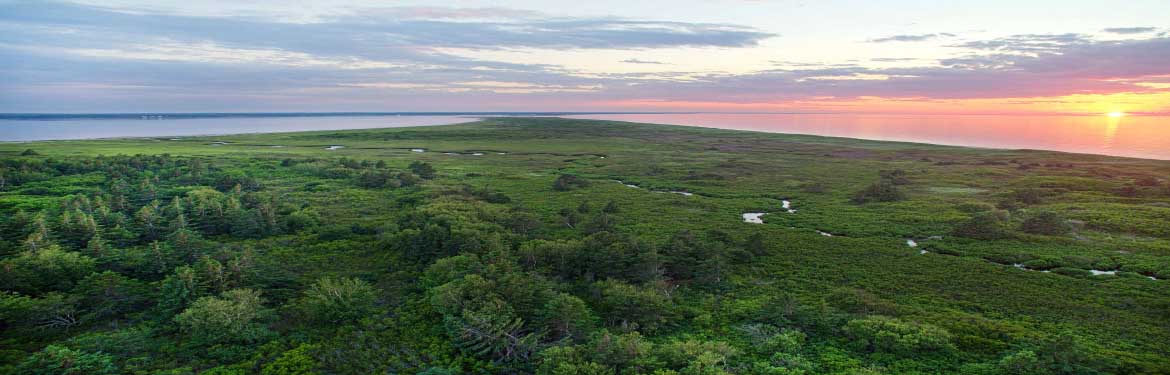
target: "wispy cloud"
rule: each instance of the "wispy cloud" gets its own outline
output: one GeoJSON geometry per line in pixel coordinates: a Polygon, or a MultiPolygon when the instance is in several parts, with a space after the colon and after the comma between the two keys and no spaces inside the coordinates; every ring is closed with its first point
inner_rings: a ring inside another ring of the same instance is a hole
{"type": "Polygon", "coordinates": [[[971,41],[958,44],[952,47],[956,47],[983,50],[1022,53],[1042,53],[1059,51],[1070,46],[1085,45],[1092,43],[1092,37],[1088,35],[1075,33],[1064,33],[1062,34],[1023,34],[988,40],[971,41]]]}
{"type": "Polygon", "coordinates": [[[945,37],[955,37],[955,34],[947,33],[932,33],[930,34],[916,34],[896,35],[878,38],[869,40],[869,42],[874,43],[901,42],[919,42],[945,37]]]}
{"type": "Polygon", "coordinates": [[[1141,34],[1154,32],[1158,28],[1150,27],[1117,27],[1115,28],[1109,28],[1103,29],[1104,32],[1118,34],[1141,34]]]}
{"type": "Polygon", "coordinates": [[[668,63],[657,61],[643,60],[632,58],[630,59],[623,60],[619,62],[631,64],[640,64],[661,65],[665,65],[668,63]]]}
{"type": "Polygon", "coordinates": [[[916,58],[871,58],[870,61],[881,62],[900,62],[917,61],[922,59],[916,58]]]}

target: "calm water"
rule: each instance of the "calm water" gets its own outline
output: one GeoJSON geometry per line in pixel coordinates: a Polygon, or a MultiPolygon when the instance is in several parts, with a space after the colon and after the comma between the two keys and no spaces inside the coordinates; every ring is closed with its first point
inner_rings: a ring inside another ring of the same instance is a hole
{"type": "Polygon", "coordinates": [[[1170,160],[1170,117],[1154,116],[1131,116],[1116,118],[1101,116],[1033,116],[879,115],[805,114],[624,114],[602,115],[594,114],[569,117],[697,126],[782,133],[793,133],[880,140],[886,140],[1007,149],[1037,149],[1170,160]]]}
{"type": "MultiPolygon", "coordinates": [[[[1119,118],[1080,116],[983,116],[801,114],[581,114],[562,117],[614,120],[788,133],[1010,149],[1040,149],[1170,160],[1170,117],[1132,116],[1119,118]]],[[[52,117],[31,119],[0,116],[0,141],[18,141],[175,136],[398,127],[450,124],[474,121],[477,114],[411,115],[308,115],[286,114],[279,117],[253,115],[246,117],[190,115],[177,119],[141,119],[136,116],[89,118],[66,118],[52,117]]]]}
{"type": "Polygon", "coordinates": [[[475,117],[451,115],[431,116],[410,115],[406,116],[294,116],[272,117],[214,117],[167,119],[117,118],[21,119],[0,119],[0,141],[74,140],[79,139],[211,135],[353,129],[384,128],[451,124],[476,121],[475,117]]]}

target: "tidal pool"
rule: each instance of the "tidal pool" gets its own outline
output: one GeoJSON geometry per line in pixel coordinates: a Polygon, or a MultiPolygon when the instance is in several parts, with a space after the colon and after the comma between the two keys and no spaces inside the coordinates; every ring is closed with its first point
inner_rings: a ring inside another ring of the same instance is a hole
{"type": "Polygon", "coordinates": [[[637,185],[632,184],[628,184],[620,180],[614,180],[617,182],[627,187],[639,189],[641,188],[637,185]]]}
{"type": "Polygon", "coordinates": [[[743,213],[742,216],[744,221],[748,223],[763,224],[762,216],[767,213],[743,213]]]}

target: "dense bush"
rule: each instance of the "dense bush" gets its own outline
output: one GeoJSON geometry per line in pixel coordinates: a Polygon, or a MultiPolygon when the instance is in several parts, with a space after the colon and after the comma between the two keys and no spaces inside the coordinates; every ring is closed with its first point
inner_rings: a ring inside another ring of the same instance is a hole
{"type": "Polygon", "coordinates": [[[872,202],[892,202],[906,199],[905,193],[892,181],[886,179],[882,179],[871,184],[864,189],[856,193],[852,199],[854,203],[862,204],[872,202]]]}
{"type": "Polygon", "coordinates": [[[1002,212],[992,212],[980,212],[973,215],[967,220],[955,226],[952,231],[952,235],[962,237],[987,240],[1003,238],[1009,234],[1005,220],[1005,214],[1002,212]]]}
{"type": "Polygon", "coordinates": [[[1042,211],[1033,214],[1022,222],[1020,226],[1021,231],[1034,234],[1051,235],[1062,235],[1068,233],[1072,228],[1066,219],[1057,213],[1049,211],[1042,211]]]}
{"type": "Polygon", "coordinates": [[[327,277],[320,279],[306,290],[297,304],[312,324],[330,327],[334,327],[340,324],[353,323],[363,318],[372,316],[377,310],[377,298],[375,289],[368,283],[358,279],[346,278],[336,279],[327,277]]]}
{"type": "Polygon", "coordinates": [[[951,336],[946,330],[932,325],[919,323],[907,322],[892,318],[879,316],[868,317],[868,318],[852,320],[844,327],[844,331],[855,343],[865,350],[873,352],[882,352],[907,356],[952,349],[951,336]]]}
{"type": "Polygon", "coordinates": [[[568,174],[562,174],[553,182],[553,189],[559,191],[567,191],[575,188],[586,187],[590,185],[589,181],[574,175],[568,174]]]}

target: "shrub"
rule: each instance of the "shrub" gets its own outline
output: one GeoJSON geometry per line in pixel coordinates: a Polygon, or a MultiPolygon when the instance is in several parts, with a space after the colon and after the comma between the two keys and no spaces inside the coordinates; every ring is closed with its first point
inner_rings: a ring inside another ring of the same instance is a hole
{"type": "Polygon", "coordinates": [[[17,368],[15,373],[21,375],[112,375],[118,373],[115,367],[111,356],[103,353],[88,353],[54,345],[50,345],[39,352],[34,354],[23,361],[17,368]]]}
{"type": "Polygon", "coordinates": [[[341,324],[353,322],[365,317],[372,315],[376,312],[377,295],[373,286],[363,280],[351,278],[336,278],[325,277],[320,279],[306,290],[297,305],[310,321],[323,324],[341,324]]]}
{"type": "Polygon", "coordinates": [[[907,356],[925,352],[942,351],[952,348],[950,333],[939,327],[923,323],[907,322],[894,318],[879,316],[873,316],[865,318],[853,320],[846,324],[844,331],[862,350],[870,352],[881,352],[907,356]]]}
{"type": "Polygon", "coordinates": [[[589,181],[574,175],[568,174],[562,174],[553,182],[553,189],[557,191],[568,191],[580,187],[587,187],[590,185],[589,181]]]}
{"type": "Polygon", "coordinates": [[[261,375],[308,375],[316,373],[317,362],[311,353],[317,348],[309,344],[302,344],[299,346],[285,352],[272,362],[265,365],[261,370],[261,375]]]}
{"type": "Polygon", "coordinates": [[[415,174],[424,179],[433,179],[436,175],[436,171],[433,166],[428,163],[418,161],[414,161],[409,165],[409,169],[415,174]]]}
{"type": "Polygon", "coordinates": [[[858,192],[853,199],[854,203],[862,204],[872,202],[890,202],[903,200],[907,197],[895,183],[887,179],[882,179],[873,183],[866,188],[858,192]]]}
{"type": "Polygon", "coordinates": [[[1062,235],[1071,231],[1071,227],[1065,218],[1054,212],[1048,211],[1042,211],[1026,219],[1020,226],[1020,230],[1027,233],[1046,235],[1062,235]]]}
{"type": "Polygon", "coordinates": [[[956,209],[959,211],[971,214],[981,212],[992,211],[997,207],[987,203],[977,202],[970,202],[968,203],[963,203],[956,206],[956,209]]]}
{"type": "Polygon", "coordinates": [[[651,332],[668,321],[667,317],[672,306],[672,302],[668,296],[656,290],[628,284],[617,280],[607,280],[594,283],[595,295],[600,296],[594,304],[601,316],[605,317],[608,323],[625,329],[651,332]]]}
{"type": "Polygon", "coordinates": [[[264,324],[269,312],[262,304],[260,292],[249,289],[236,289],[225,292],[219,297],[203,297],[197,300],[188,308],[173,319],[185,332],[189,333],[195,342],[209,344],[231,342],[256,342],[267,335],[268,331],[264,324]]]}
{"type": "Polygon", "coordinates": [[[879,171],[879,175],[882,180],[888,181],[896,185],[905,185],[910,183],[910,180],[906,176],[906,171],[899,169],[891,170],[885,170],[879,171]]]}
{"type": "Polygon", "coordinates": [[[1138,186],[1146,186],[1144,187],[1158,186],[1160,182],[1158,179],[1152,176],[1144,176],[1134,180],[1134,184],[1138,186]]]}
{"type": "Polygon", "coordinates": [[[953,236],[986,240],[1004,238],[1007,234],[1006,228],[1002,218],[1002,214],[993,211],[977,213],[966,221],[956,226],[952,231],[953,236]]]}

